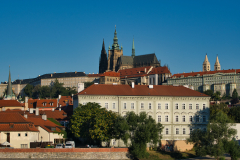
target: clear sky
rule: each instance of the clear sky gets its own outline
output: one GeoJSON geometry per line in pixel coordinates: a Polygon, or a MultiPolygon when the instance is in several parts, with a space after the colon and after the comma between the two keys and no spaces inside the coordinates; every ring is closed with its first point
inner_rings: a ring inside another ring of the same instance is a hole
{"type": "Polygon", "coordinates": [[[0,68],[0,82],[7,81],[9,65],[11,66],[11,72],[12,80],[19,79],[35,78],[39,75],[56,72],[58,73],[80,71],[88,73],[98,73],[99,61],[103,38],[107,49],[113,42],[114,31],[116,24],[119,45],[123,47],[123,55],[131,55],[133,35],[134,36],[136,55],[155,53],[162,65],[167,64],[172,74],[185,72],[198,71],[202,70],[202,64],[207,52],[212,70],[218,53],[221,69],[240,69],[240,0],[158,0],[154,1],[130,0],[123,0],[119,1],[115,0],[51,0],[0,0],[0,53],[1,57],[0,68]]]}

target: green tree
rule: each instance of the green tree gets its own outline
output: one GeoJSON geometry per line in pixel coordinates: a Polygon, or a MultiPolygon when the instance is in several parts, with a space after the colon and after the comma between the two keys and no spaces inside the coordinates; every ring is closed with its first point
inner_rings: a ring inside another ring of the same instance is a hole
{"type": "Polygon", "coordinates": [[[210,122],[211,122],[219,111],[221,111],[228,115],[229,114],[229,110],[230,110],[228,106],[226,105],[228,104],[221,103],[219,104],[215,104],[210,106],[210,122]]]}
{"type": "Polygon", "coordinates": [[[220,95],[221,97],[221,93],[218,91],[214,93],[213,92],[212,99],[216,100],[214,101],[219,101],[221,99],[220,95]]]}
{"type": "Polygon", "coordinates": [[[209,90],[204,91],[203,93],[212,97],[213,93],[213,91],[209,89],[209,90]]]}
{"type": "Polygon", "coordinates": [[[232,97],[231,104],[235,104],[239,102],[239,98],[238,93],[236,89],[235,88],[232,94],[232,97]]]}
{"type": "Polygon", "coordinates": [[[32,98],[33,92],[33,90],[34,86],[29,84],[27,84],[24,89],[24,93],[29,97],[32,98]]]}
{"type": "Polygon", "coordinates": [[[229,109],[228,116],[232,119],[233,119],[235,123],[240,123],[240,111],[239,107],[232,107],[229,109]]]}
{"type": "Polygon", "coordinates": [[[51,90],[49,86],[41,86],[39,89],[39,97],[42,99],[47,97],[51,97],[51,90]]]}
{"type": "Polygon", "coordinates": [[[229,142],[230,139],[236,134],[236,130],[230,127],[234,124],[232,124],[232,120],[228,118],[228,117],[224,112],[220,111],[212,118],[212,122],[208,124],[207,129],[207,131],[198,130],[194,130],[190,135],[190,137],[187,142],[191,142],[194,143],[194,148],[198,156],[210,155],[216,157],[214,158],[218,158],[228,151],[225,146],[227,146],[229,142]]]}
{"type": "Polygon", "coordinates": [[[163,128],[162,124],[156,122],[151,116],[147,116],[146,112],[141,112],[139,116],[133,112],[128,112],[126,115],[126,119],[122,120],[126,122],[124,122],[124,126],[122,131],[125,129],[129,129],[124,131],[126,132],[120,132],[122,133],[120,137],[124,142],[125,145],[130,146],[130,152],[134,157],[139,158],[143,158],[148,156],[148,154],[146,150],[147,146],[147,143],[150,143],[155,146],[157,145],[161,138],[160,134],[161,134],[163,128]],[[130,139],[130,145],[129,143],[128,139],[129,141],[130,139]]]}
{"type": "Polygon", "coordinates": [[[114,123],[113,123],[117,116],[116,114],[111,111],[107,111],[105,108],[101,108],[101,106],[96,103],[88,103],[85,105],[81,105],[80,103],[79,107],[74,110],[74,114],[72,116],[70,120],[70,130],[74,135],[76,137],[86,138],[91,140],[100,141],[105,141],[109,142],[114,137],[113,133],[114,123]]]}
{"type": "Polygon", "coordinates": [[[84,82],[84,88],[86,88],[92,85],[93,84],[95,83],[93,82],[84,82]]]}

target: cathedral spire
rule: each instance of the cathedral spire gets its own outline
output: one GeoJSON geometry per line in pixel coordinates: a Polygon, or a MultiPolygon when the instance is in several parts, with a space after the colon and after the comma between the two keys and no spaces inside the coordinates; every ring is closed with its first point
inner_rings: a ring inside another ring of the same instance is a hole
{"type": "Polygon", "coordinates": [[[216,71],[221,70],[221,67],[219,61],[218,56],[217,54],[216,61],[214,67],[215,72],[216,71]]]}
{"type": "Polygon", "coordinates": [[[11,79],[10,66],[9,67],[9,76],[8,81],[7,92],[7,96],[12,96],[12,86],[11,79]]]}
{"type": "Polygon", "coordinates": [[[99,73],[104,73],[107,69],[108,63],[107,58],[107,54],[105,49],[104,38],[103,41],[101,53],[99,61],[99,73]]]}
{"type": "Polygon", "coordinates": [[[113,42],[112,49],[116,49],[119,50],[118,38],[117,37],[116,25],[115,24],[115,29],[113,42]]]}
{"type": "Polygon", "coordinates": [[[134,43],[134,39],[133,37],[132,50],[132,56],[134,59],[135,55],[135,48],[134,43]]]}

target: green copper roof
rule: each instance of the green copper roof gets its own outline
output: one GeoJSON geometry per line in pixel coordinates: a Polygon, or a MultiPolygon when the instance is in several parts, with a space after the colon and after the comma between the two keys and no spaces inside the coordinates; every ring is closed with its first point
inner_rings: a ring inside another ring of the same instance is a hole
{"type": "Polygon", "coordinates": [[[9,68],[9,76],[8,81],[7,92],[7,96],[11,96],[12,94],[12,89],[11,78],[10,69],[10,65],[9,68]]]}
{"type": "Polygon", "coordinates": [[[116,26],[115,29],[113,42],[112,49],[117,50],[119,50],[119,47],[117,35],[116,26]]]}
{"type": "Polygon", "coordinates": [[[134,38],[133,38],[132,51],[132,56],[134,59],[135,55],[135,49],[134,42],[134,38]]]}

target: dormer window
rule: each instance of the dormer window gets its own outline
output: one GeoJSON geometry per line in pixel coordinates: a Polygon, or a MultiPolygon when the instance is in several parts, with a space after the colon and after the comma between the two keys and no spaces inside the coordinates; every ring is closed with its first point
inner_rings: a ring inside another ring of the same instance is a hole
{"type": "Polygon", "coordinates": [[[48,103],[51,105],[49,106],[53,106],[53,102],[48,103]]]}
{"type": "Polygon", "coordinates": [[[47,103],[45,102],[43,102],[43,106],[46,106],[47,103]]]}

